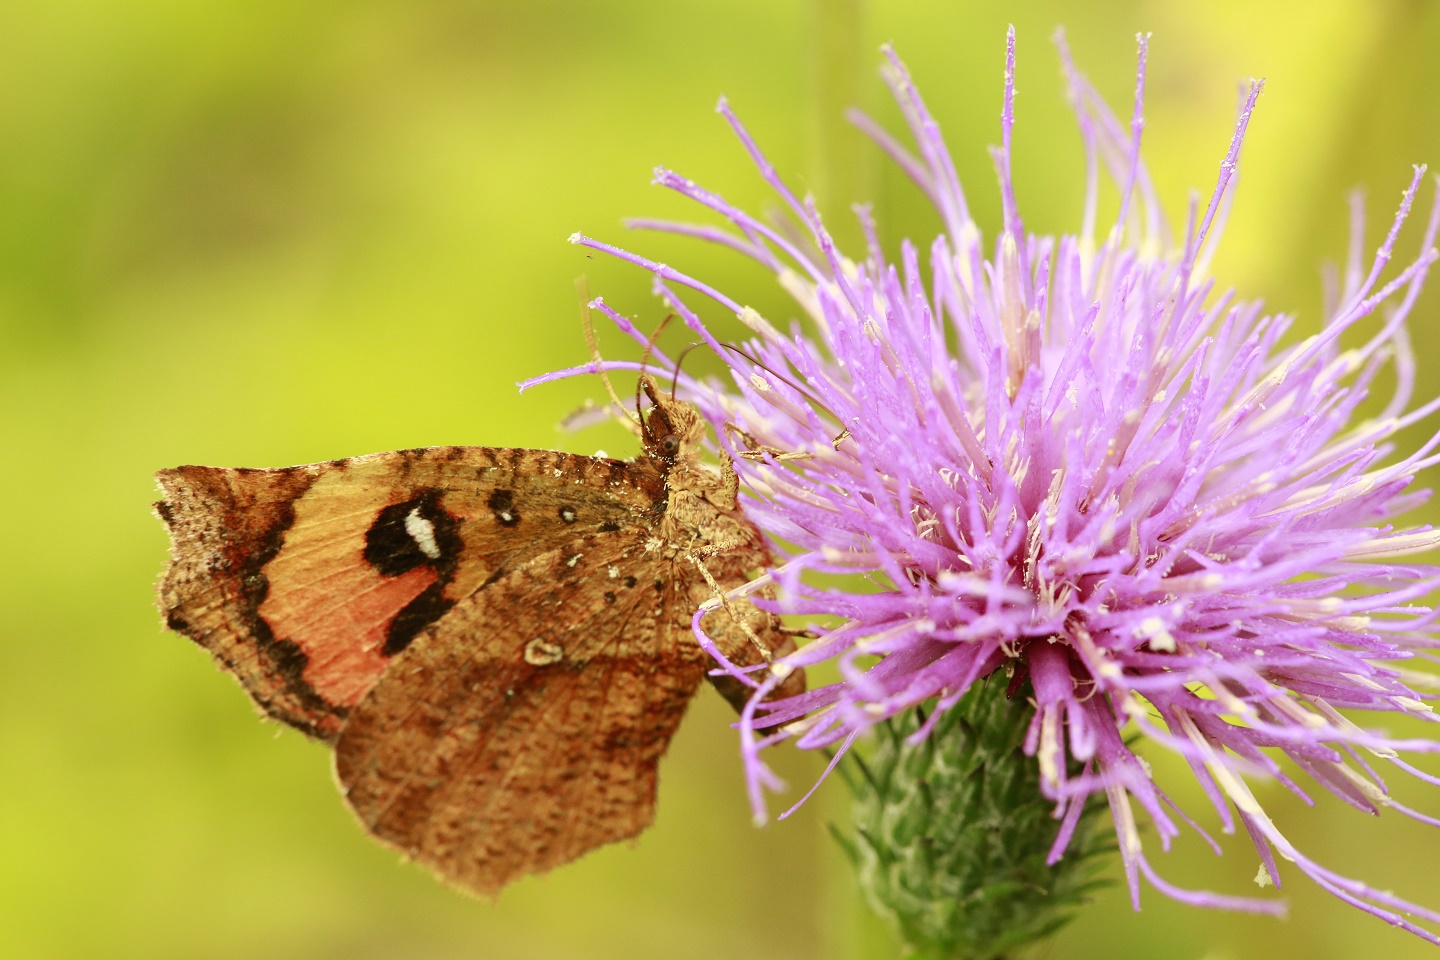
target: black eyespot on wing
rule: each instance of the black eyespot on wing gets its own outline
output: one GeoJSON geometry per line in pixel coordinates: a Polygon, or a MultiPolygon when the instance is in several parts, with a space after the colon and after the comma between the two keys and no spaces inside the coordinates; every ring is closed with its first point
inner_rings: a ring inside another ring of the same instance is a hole
{"type": "Polygon", "coordinates": [[[514,495],[512,490],[504,489],[496,489],[489,498],[487,504],[494,514],[496,521],[503,526],[512,527],[520,522],[521,517],[514,504],[514,495]]]}
{"type": "Polygon", "coordinates": [[[439,490],[425,490],[406,501],[386,507],[367,531],[364,558],[383,576],[394,577],[423,566],[430,566],[437,574],[435,581],[396,614],[387,627],[383,653],[392,656],[404,650],[417,634],[446,613],[455,602],[444,595],[453,577],[463,549],[458,520],[441,507],[439,490]]]}
{"type": "Polygon", "coordinates": [[[458,532],[458,521],[441,506],[439,490],[427,490],[406,501],[383,508],[367,532],[364,559],[384,576],[395,577],[421,566],[430,565],[443,575],[452,571],[462,551],[462,542],[458,532]]]}

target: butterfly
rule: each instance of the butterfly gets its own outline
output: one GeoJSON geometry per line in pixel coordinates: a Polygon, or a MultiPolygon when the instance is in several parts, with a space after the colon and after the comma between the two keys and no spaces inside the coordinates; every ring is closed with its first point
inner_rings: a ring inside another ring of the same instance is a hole
{"type": "MultiPolygon", "coordinates": [[[[333,747],[335,772],[346,801],[367,831],[456,886],[489,896],[523,875],[548,871],[606,843],[637,836],[654,818],[658,764],[711,663],[692,635],[692,617],[703,604],[746,583],[772,559],[763,537],[739,507],[737,475],[726,459],[718,476],[699,458],[706,424],[694,406],[664,394],[646,374],[639,382],[651,404],[638,424],[644,450],[631,461],[539,450],[455,446],[403,450],[280,469],[229,469],[188,465],[158,472],[158,514],[171,531],[171,562],[159,586],[159,605],[169,627],[207,648],[267,715],[333,747]]],[[[704,621],[717,650],[738,666],[758,666],[795,647],[777,616],[743,598],[727,600],[704,621]]],[[[739,709],[752,690],[733,676],[712,676],[712,683],[739,709]]],[[[781,697],[804,692],[804,674],[774,665],[781,697]]]]}

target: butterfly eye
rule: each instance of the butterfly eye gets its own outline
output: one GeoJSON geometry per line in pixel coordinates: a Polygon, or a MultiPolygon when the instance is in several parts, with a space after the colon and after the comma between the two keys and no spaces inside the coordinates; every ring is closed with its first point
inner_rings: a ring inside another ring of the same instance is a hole
{"type": "Polygon", "coordinates": [[[658,445],[661,454],[666,457],[673,457],[679,452],[680,446],[680,440],[675,434],[669,434],[659,440],[658,445]]]}

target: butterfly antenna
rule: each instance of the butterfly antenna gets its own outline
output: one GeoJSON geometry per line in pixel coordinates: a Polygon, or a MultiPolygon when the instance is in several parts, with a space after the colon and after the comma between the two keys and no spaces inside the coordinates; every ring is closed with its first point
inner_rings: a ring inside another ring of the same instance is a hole
{"type": "MultiPolygon", "coordinates": [[[[648,364],[655,344],[658,339],[675,314],[671,313],[664,317],[654,331],[647,339],[640,362],[641,370],[641,377],[637,379],[635,398],[635,404],[638,416],[640,406],[642,383],[646,374],[645,369],[648,364]]],[[[645,420],[641,417],[642,436],[648,443],[651,439],[645,420]]],[[[674,391],[672,386],[672,400],[674,397],[674,391]]]]}
{"type": "Polygon", "coordinates": [[[672,375],[672,385],[671,396],[674,400],[679,375],[685,358],[690,352],[698,347],[706,346],[703,342],[697,341],[688,345],[676,358],[672,375]]]}
{"type": "MultiPolygon", "coordinates": [[[[837,425],[842,425],[839,418],[809,390],[790,378],[776,371],[740,346],[730,342],[720,342],[720,346],[743,357],[755,366],[764,370],[776,379],[792,387],[821,411],[835,421],[837,425]]],[[[705,342],[697,341],[688,345],[678,356],[675,363],[672,384],[678,381],[679,372],[685,357],[694,349],[706,346],[705,342]]],[[[675,393],[672,385],[672,399],[675,393]]]]}
{"type": "Polygon", "coordinates": [[[654,331],[648,338],[641,359],[641,367],[642,371],[648,363],[655,344],[668,324],[674,319],[675,313],[669,313],[660,322],[654,331]]]}
{"type": "Polygon", "coordinates": [[[741,356],[757,367],[764,370],[776,379],[788,385],[805,397],[816,407],[839,425],[843,427],[839,417],[815,396],[813,392],[785,375],[779,373],[738,345],[723,341],[720,346],[741,356]]]}
{"type": "MultiPolygon", "coordinates": [[[[726,342],[719,345],[742,356],[780,381],[790,386],[806,398],[817,408],[832,419],[842,429],[831,441],[832,447],[837,450],[850,436],[849,428],[844,425],[840,418],[815,396],[812,392],[788,377],[777,372],[739,346],[726,342]]],[[[802,455],[793,455],[795,459],[802,455]]]]}
{"type": "Polygon", "coordinates": [[[615,406],[625,418],[627,422],[635,422],[638,418],[634,416],[620,399],[603,365],[593,325],[587,279],[582,274],[575,282],[581,310],[582,327],[592,360],[606,390],[615,406]]]}

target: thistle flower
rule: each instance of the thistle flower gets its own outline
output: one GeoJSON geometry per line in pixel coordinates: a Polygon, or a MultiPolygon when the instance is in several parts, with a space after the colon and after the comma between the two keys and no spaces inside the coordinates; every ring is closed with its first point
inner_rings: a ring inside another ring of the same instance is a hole
{"type": "MultiPolygon", "coordinates": [[[[1179,889],[1158,876],[1140,839],[1142,818],[1164,848],[1188,822],[1131,746],[1136,738],[1173,751],[1188,763],[1226,833],[1244,828],[1271,882],[1280,885],[1279,855],[1339,899],[1438,944],[1440,938],[1401,914],[1440,924],[1440,914],[1334,873],[1300,852],[1263,811],[1248,782],[1269,776],[1309,802],[1303,779],[1369,814],[1388,808],[1434,826],[1439,822],[1392,801],[1377,767],[1440,783],[1401,759],[1440,745],[1360,727],[1344,711],[1369,709],[1430,720],[1436,678],[1404,665],[1436,646],[1435,613],[1420,602],[1440,584],[1440,568],[1403,559],[1440,546],[1440,531],[1392,523],[1426,496],[1407,489],[1417,472],[1438,461],[1439,434],[1408,455],[1392,454],[1395,434],[1440,409],[1440,399],[1411,407],[1414,363],[1404,325],[1431,262],[1440,206],[1432,209],[1416,261],[1386,271],[1424,174],[1417,168],[1381,247],[1366,264],[1357,202],[1348,261],[1316,334],[1287,342],[1290,320],[1221,288],[1208,271],[1233,193],[1237,158],[1262,85],[1252,82],[1207,206],[1191,201],[1186,227],[1173,239],[1140,158],[1146,46],[1142,35],[1133,115],[1127,130],[1060,50],[1089,165],[1084,213],[1078,233],[1054,237],[1026,233],[1010,174],[1015,62],[1013,29],[1007,51],[1000,147],[994,149],[1004,226],[989,246],[972,217],[944,141],[900,60],[887,48],[887,76],[919,150],[916,156],[865,117],[855,119],[931,199],[944,229],[923,253],[908,241],[888,260],[866,209],[858,210],[868,245],[860,261],[840,253],[811,201],[794,196],[723,100],[718,109],[795,220],[791,230],[767,224],[664,168],[654,179],[716,213],[729,227],[636,222],[727,245],[772,269],[807,319],[784,331],[742,302],[672,268],[580,234],[571,240],[650,270],[658,295],[733,367],[733,384],[681,377],[680,388],[708,415],[747,487],[746,513],[775,539],[784,561],[759,582],[778,584],[784,610],[838,623],[786,660],[798,668],[834,659],[844,680],[785,702],[762,702],[771,682],[759,686],[742,722],[742,745],[757,813],[774,781],[762,749],[783,740],[842,752],[879,722],[924,703],[933,705],[911,740],[922,739],[978,681],[998,673],[1035,702],[1024,744],[1058,824],[1049,862],[1064,856],[1088,796],[1104,794],[1136,909],[1141,879],[1192,905],[1278,913],[1279,901],[1179,889]],[[741,351],[718,344],[680,293],[686,287],[733,311],[754,335],[741,351]],[[1388,365],[1397,385],[1382,414],[1356,418],[1369,387],[1388,365]],[[1116,222],[1097,229],[1101,170],[1119,193],[1116,222]]],[[[594,304],[641,341],[628,320],[597,299],[594,304]]]]}

